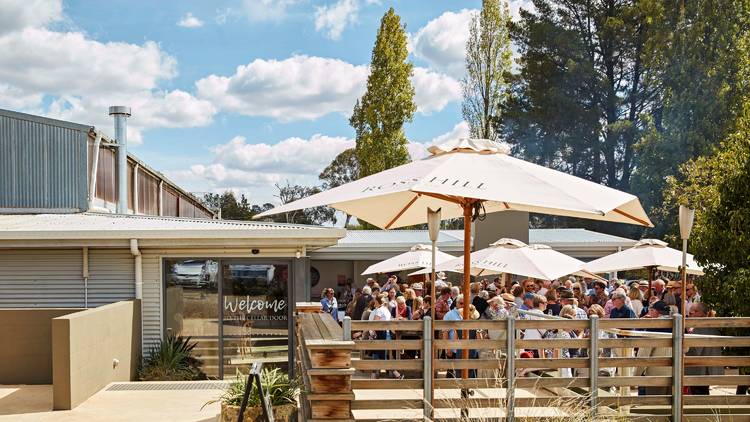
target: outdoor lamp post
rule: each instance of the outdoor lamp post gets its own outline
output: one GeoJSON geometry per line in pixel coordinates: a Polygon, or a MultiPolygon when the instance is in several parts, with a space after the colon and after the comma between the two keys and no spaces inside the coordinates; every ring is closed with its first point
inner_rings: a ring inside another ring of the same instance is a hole
{"type": "Polygon", "coordinates": [[[440,229],[441,217],[441,208],[434,210],[428,208],[427,213],[428,231],[432,246],[431,256],[432,254],[431,265],[431,280],[432,280],[430,293],[431,297],[431,318],[434,320],[435,289],[436,275],[436,267],[435,263],[436,255],[436,243],[438,239],[440,229]]]}
{"type": "MultiPolygon", "coordinates": [[[[686,295],[687,273],[687,248],[688,240],[690,236],[694,220],[695,211],[684,205],[680,205],[679,212],[679,223],[680,235],[683,243],[682,248],[681,283],[682,319],[682,323],[683,331],[685,328],[685,319],[687,311],[687,299],[686,295]]],[[[680,360],[681,366],[681,370],[680,375],[682,379],[680,385],[684,385],[684,374],[685,368],[684,361],[685,337],[683,332],[682,339],[682,350],[683,356],[680,360]]],[[[680,409],[680,415],[683,415],[684,402],[681,392],[679,392],[680,401],[679,405],[680,409]]]]}
{"type": "MultiPolygon", "coordinates": [[[[441,220],[441,208],[434,210],[428,207],[427,214],[428,231],[432,246],[431,255],[432,255],[431,264],[431,287],[430,291],[431,309],[431,321],[435,321],[436,285],[436,267],[435,263],[436,255],[436,244],[439,235],[441,220]]],[[[432,400],[434,396],[434,377],[431,373],[429,377],[430,381],[430,409],[432,409],[433,404],[432,400]]],[[[435,350],[430,350],[430,368],[434,368],[435,350]]],[[[434,330],[429,333],[431,338],[434,334],[434,330]]],[[[423,359],[427,359],[426,355],[423,359]]],[[[430,415],[433,413],[430,410],[430,415]]]]}

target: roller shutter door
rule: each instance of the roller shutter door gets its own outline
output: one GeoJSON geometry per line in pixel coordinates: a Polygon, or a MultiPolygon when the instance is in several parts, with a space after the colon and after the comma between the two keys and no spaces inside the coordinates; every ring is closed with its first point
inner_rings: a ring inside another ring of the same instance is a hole
{"type": "Polygon", "coordinates": [[[67,250],[0,250],[0,308],[22,308],[45,307],[80,308],[84,306],[84,285],[82,275],[82,253],[81,249],[67,250]]]}

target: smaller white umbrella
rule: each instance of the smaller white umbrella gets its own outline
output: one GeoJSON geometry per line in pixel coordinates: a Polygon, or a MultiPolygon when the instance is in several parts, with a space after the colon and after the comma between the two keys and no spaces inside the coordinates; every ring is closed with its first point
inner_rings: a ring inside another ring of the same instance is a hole
{"type": "MultiPolygon", "coordinates": [[[[682,252],[669,247],[667,243],[656,239],[643,239],[631,248],[597,259],[586,264],[585,269],[593,273],[605,273],[654,267],[662,271],[677,272],[682,263],[682,252]]],[[[693,255],[687,253],[687,274],[703,275],[703,270],[694,260],[693,255]]]]}
{"type": "MultiPolygon", "coordinates": [[[[546,245],[535,244],[529,245],[514,239],[503,238],[492,244],[487,248],[471,253],[471,274],[476,276],[505,273],[545,280],[553,280],[571,274],[582,275],[586,277],[597,278],[582,271],[586,263],[556,251],[546,245]]],[[[437,269],[444,271],[463,272],[463,256],[444,263],[437,266],[437,269]]],[[[423,273],[422,270],[409,275],[423,273]]]]}
{"type": "MultiPolygon", "coordinates": [[[[390,258],[372,265],[365,270],[362,275],[382,273],[397,272],[406,270],[421,269],[431,267],[432,263],[432,245],[417,244],[411,247],[409,251],[390,258]]],[[[436,265],[456,258],[454,256],[447,254],[436,249],[435,259],[436,265]]]]}

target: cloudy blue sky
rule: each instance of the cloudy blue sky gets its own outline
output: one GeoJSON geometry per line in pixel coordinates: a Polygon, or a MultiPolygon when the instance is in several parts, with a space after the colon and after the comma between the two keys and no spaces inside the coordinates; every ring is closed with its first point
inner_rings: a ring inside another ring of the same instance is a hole
{"type": "MultiPolygon", "coordinates": [[[[114,104],[132,106],[129,134],[132,152],[192,192],[219,192],[229,189],[248,195],[252,203],[274,202],[275,183],[318,184],[317,174],[341,151],[354,145],[352,129],[347,123],[354,102],[363,93],[372,47],[381,16],[393,6],[408,30],[418,113],[405,128],[413,157],[424,155],[424,145],[439,139],[467,133],[460,112],[460,80],[463,74],[463,53],[470,18],[482,1],[404,0],[270,0],[198,1],[0,0],[0,108],[28,112],[97,126],[110,134],[112,124],[106,108],[114,104]]],[[[516,17],[519,7],[528,7],[529,0],[511,0],[510,8],[516,17]]]]}

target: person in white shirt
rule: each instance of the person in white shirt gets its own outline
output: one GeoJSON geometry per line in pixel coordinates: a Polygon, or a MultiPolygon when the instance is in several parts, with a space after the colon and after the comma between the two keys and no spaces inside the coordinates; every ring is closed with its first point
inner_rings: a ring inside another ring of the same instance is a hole
{"type": "MultiPolygon", "coordinates": [[[[381,295],[376,300],[378,305],[375,310],[372,311],[369,317],[370,321],[389,321],[392,319],[387,295],[381,295]]],[[[391,340],[390,330],[376,330],[375,335],[376,339],[381,340],[391,340]]],[[[374,359],[378,359],[385,360],[388,352],[384,350],[379,350],[372,353],[374,359]]],[[[390,372],[391,377],[400,379],[404,376],[395,370],[390,372]]],[[[373,373],[373,375],[377,376],[378,372],[373,373]]]]}
{"type": "MultiPolygon", "coordinates": [[[[532,314],[540,315],[544,315],[545,309],[546,311],[547,300],[544,296],[538,295],[534,295],[532,302],[532,307],[528,312],[532,314]]],[[[523,340],[532,339],[542,339],[546,330],[540,329],[525,329],[523,340]]],[[[535,358],[544,357],[543,351],[540,349],[533,349],[532,352],[535,358]]],[[[543,316],[527,315],[527,319],[543,319],[543,316]]]]}

